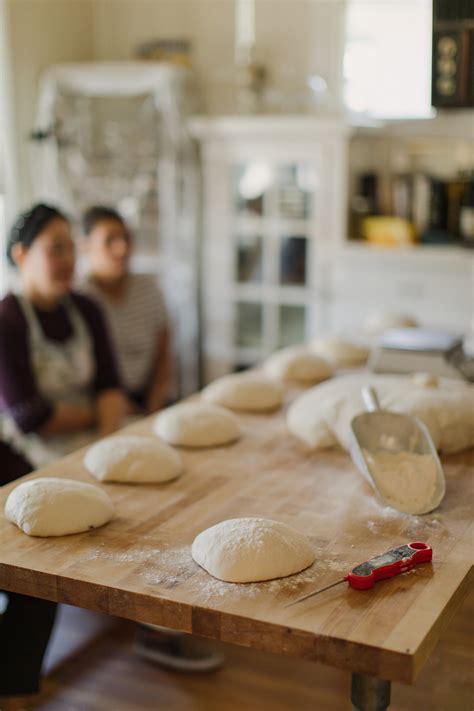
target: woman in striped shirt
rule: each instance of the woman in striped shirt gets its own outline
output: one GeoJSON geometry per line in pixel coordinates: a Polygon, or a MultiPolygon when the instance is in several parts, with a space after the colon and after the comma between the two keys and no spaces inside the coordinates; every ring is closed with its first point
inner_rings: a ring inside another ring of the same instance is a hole
{"type": "Polygon", "coordinates": [[[101,305],[107,318],[123,384],[129,399],[132,411],[149,413],[160,409],[169,397],[171,376],[170,337],[165,302],[153,276],[129,273],[129,264],[132,248],[132,237],[126,224],[118,212],[108,207],[96,206],[88,209],[83,218],[86,250],[89,260],[90,271],[83,286],[84,291],[101,305]]]}

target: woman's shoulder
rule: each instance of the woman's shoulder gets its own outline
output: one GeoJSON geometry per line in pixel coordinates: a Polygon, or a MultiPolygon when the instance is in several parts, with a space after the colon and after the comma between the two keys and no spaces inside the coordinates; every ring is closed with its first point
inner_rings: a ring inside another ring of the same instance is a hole
{"type": "Polygon", "coordinates": [[[130,273],[128,277],[130,287],[134,290],[138,292],[150,292],[154,293],[158,289],[157,280],[154,274],[140,273],[130,273]]]}
{"type": "Polygon", "coordinates": [[[2,352],[6,349],[18,353],[26,347],[28,340],[27,336],[28,332],[28,326],[18,298],[12,293],[8,293],[0,302],[0,351],[2,352]]]}
{"type": "Polygon", "coordinates": [[[17,297],[14,293],[10,292],[5,295],[5,297],[0,300],[0,322],[2,326],[19,327],[23,327],[25,323],[25,319],[19,302],[17,297]]]}
{"type": "Polygon", "coordinates": [[[70,297],[73,304],[88,321],[93,320],[93,321],[102,320],[102,310],[96,299],[89,295],[81,291],[75,290],[71,292],[70,297]]]}
{"type": "Polygon", "coordinates": [[[74,289],[73,294],[85,295],[91,299],[96,303],[100,298],[101,292],[90,274],[86,274],[77,284],[74,289]]]}

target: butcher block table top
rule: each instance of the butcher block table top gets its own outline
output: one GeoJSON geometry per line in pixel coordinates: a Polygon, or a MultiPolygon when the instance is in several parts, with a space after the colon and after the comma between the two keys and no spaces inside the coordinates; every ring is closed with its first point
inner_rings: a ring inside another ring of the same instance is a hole
{"type": "MultiPolygon", "coordinates": [[[[115,502],[116,516],[108,525],[90,532],[56,538],[32,538],[4,519],[3,510],[6,497],[18,481],[0,490],[0,588],[168,627],[266,651],[310,659],[347,670],[395,681],[412,682],[471,583],[473,450],[443,459],[447,482],[447,494],[437,512],[420,517],[405,515],[383,506],[345,452],[332,450],[309,453],[286,431],[283,410],[273,415],[238,415],[244,431],[241,440],[230,446],[203,450],[181,450],[186,472],[178,480],[160,485],[100,484],[82,467],[82,450],[30,476],[44,475],[77,479],[101,485],[115,502]],[[315,564],[300,574],[284,579],[246,585],[224,583],[213,578],[192,561],[189,547],[198,532],[224,519],[249,516],[267,517],[288,523],[311,538],[317,554],[315,564]],[[409,573],[379,583],[370,591],[355,591],[345,583],[291,608],[284,606],[293,599],[343,577],[353,565],[397,545],[417,540],[429,543],[434,549],[433,564],[422,564],[409,573]]],[[[151,417],[126,428],[126,432],[151,435],[151,417]]]]}

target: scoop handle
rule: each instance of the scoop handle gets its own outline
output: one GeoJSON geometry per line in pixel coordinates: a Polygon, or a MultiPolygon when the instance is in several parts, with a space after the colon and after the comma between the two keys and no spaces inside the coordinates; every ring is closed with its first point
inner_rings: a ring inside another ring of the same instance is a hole
{"type": "Polygon", "coordinates": [[[366,408],[367,412],[374,412],[381,409],[377,394],[374,388],[370,386],[364,386],[361,391],[362,399],[366,408]]]}

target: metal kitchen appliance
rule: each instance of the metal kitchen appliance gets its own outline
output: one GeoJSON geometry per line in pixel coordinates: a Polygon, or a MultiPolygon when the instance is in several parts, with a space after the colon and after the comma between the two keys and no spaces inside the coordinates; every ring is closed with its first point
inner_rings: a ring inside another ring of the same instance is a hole
{"type": "Polygon", "coordinates": [[[381,373],[402,373],[425,372],[439,376],[474,381],[474,358],[466,353],[464,349],[462,336],[443,331],[417,328],[388,330],[379,338],[370,355],[368,365],[371,371],[381,373]]]}

